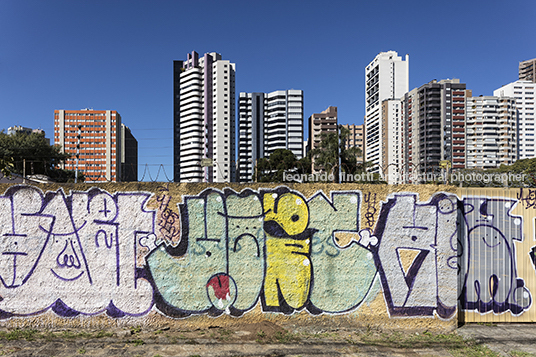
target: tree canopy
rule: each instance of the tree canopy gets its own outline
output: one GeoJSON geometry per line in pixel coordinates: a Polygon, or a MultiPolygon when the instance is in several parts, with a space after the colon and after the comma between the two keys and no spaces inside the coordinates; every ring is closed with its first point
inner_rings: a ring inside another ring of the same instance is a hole
{"type": "MultiPolygon", "coordinates": [[[[350,133],[349,129],[339,125],[338,132],[321,133],[321,140],[318,148],[311,150],[310,154],[316,170],[320,170],[332,175],[334,182],[339,182],[339,154],[341,161],[341,171],[345,173],[346,177],[359,174],[366,172],[366,168],[370,166],[370,164],[357,159],[362,156],[362,151],[357,147],[351,147],[347,149],[345,143],[350,133]]],[[[380,182],[379,177],[378,180],[372,182],[380,182]]]]}
{"type": "Polygon", "coordinates": [[[7,177],[11,173],[31,175],[40,174],[45,175],[58,182],[66,182],[74,178],[74,172],[66,170],[59,169],[59,164],[71,156],[66,153],[62,153],[60,146],[53,146],[48,143],[43,133],[31,133],[29,134],[18,132],[13,135],[8,135],[2,131],[0,134],[0,168],[7,177]]]}
{"type": "Polygon", "coordinates": [[[277,149],[267,158],[260,158],[257,162],[255,175],[257,175],[257,182],[284,182],[284,173],[309,174],[311,171],[311,163],[310,159],[306,157],[298,160],[292,151],[285,149],[277,149]]]}

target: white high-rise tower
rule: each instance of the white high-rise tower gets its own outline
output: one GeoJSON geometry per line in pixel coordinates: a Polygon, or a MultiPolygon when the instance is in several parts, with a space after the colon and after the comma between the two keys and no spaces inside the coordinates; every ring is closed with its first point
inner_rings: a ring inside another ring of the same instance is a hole
{"type": "Polygon", "coordinates": [[[366,79],[365,88],[365,102],[366,108],[365,112],[366,152],[366,160],[373,163],[372,172],[379,172],[384,169],[380,167],[383,155],[381,142],[383,129],[382,120],[382,102],[387,99],[400,99],[408,91],[409,85],[409,55],[405,55],[405,61],[394,51],[380,52],[365,68],[366,79]]]}
{"type": "Polygon", "coordinates": [[[519,80],[505,85],[494,91],[492,95],[501,97],[505,96],[515,98],[516,102],[518,129],[518,159],[532,158],[536,157],[536,105],[535,96],[536,84],[532,82],[524,80],[519,80]]]}
{"type": "Polygon", "coordinates": [[[201,59],[195,51],[187,55],[187,61],[174,61],[174,182],[226,182],[235,181],[235,64],[221,58],[221,54],[215,53],[206,53],[201,59]]]}
{"type": "Polygon", "coordinates": [[[239,182],[248,182],[254,179],[256,165],[259,158],[268,158],[276,149],[286,149],[292,151],[299,160],[304,156],[303,147],[303,90],[280,90],[268,93],[251,93],[241,92],[239,96],[239,163],[239,182]]]}

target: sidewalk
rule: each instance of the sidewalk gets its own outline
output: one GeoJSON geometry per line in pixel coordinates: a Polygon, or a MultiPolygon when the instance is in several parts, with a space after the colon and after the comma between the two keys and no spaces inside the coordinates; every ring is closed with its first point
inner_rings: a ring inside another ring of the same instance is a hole
{"type": "Polygon", "coordinates": [[[474,324],[468,324],[458,329],[457,333],[465,338],[472,338],[478,343],[482,343],[501,356],[536,356],[536,324],[529,324],[494,324],[490,325],[474,324]]]}
{"type": "Polygon", "coordinates": [[[215,327],[191,331],[166,329],[158,330],[146,330],[135,328],[100,331],[62,330],[55,331],[9,330],[0,330],[0,356],[131,356],[156,357],[179,356],[191,357],[234,356],[292,357],[323,356],[514,356],[536,356],[536,325],[507,324],[493,325],[467,325],[462,327],[455,333],[444,335],[397,333],[384,333],[377,331],[361,331],[345,329],[324,330],[320,331],[286,330],[276,325],[264,323],[241,326],[234,329],[215,327]]]}

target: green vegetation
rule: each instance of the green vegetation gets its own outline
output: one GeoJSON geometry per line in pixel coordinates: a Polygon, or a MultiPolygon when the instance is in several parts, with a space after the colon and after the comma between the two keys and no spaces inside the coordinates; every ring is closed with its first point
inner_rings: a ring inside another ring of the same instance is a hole
{"type": "Polygon", "coordinates": [[[23,340],[32,341],[38,339],[43,339],[50,340],[55,338],[70,339],[76,339],[83,338],[87,339],[94,338],[112,337],[114,333],[101,330],[95,333],[83,331],[74,332],[70,330],[54,331],[56,332],[46,331],[41,331],[33,329],[12,329],[14,330],[0,331],[0,340],[23,340]]]}
{"type": "MultiPolygon", "coordinates": [[[[324,133],[321,134],[321,140],[318,148],[311,150],[309,154],[314,164],[316,171],[320,171],[330,175],[329,181],[335,182],[339,182],[339,155],[341,171],[346,175],[344,177],[360,175],[360,179],[355,179],[351,182],[357,182],[366,180],[360,174],[366,173],[367,168],[370,167],[370,163],[358,161],[362,156],[361,150],[357,147],[351,147],[347,149],[345,144],[350,133],[349,129],[339,126],[338,133],[334,132],[324,133]]],[[[384,183],[376,173],[375,175],[369,174],[372,179],[367,178],[367,183],[384,183]]]]}
{"type": "Polygon", "coordinates": [[[30,341],[34,340],[38,338],[42,337],[42,332],[41,334],[38,330],[30,329],[13,329],[15,330],[5,331],[0,331],[0,339],[3,340],[19,340],[24,339],[30,341]]]}
{"type": "MultiPolygon", "coordinates": [[[[11,173],[31,175],[38,174],[45,175],[57,182],[73,182],[75,174],[73,171],[64,170],[58,168],[60,164],[70,157],[70,154],[62,153],[59,146],[50,146],[42,133],[33,133],[29,134],[18,132],[13,135],[8,135],[2,131],[0,134],[0,171],[6,176],[10,176],[11,173]]],[[[83,174],[79,173],[79,181],[85,180],[83,174]]]]}
{"type": "Polygon", "coordinates": [[[531,159],[525,159],[519,160],[511,165],[502,165],[498,168],[492,169],[461,169],[452,172],[449,178],[451,184],[466,187],[502,187],[506,186],[511,187],[536,187],[536,158],[531,159]]]}
{"type": "Polygon", "coordinates": [[[135,326],[137,327],[130,327],[130,330],[131,334],[136,334],[141,332],[141,327],[139,326],[135,326]]]}
{"type": "Polygon", "coordinates": [[[513,350],[508,353],[513,357],[532,357],[536,356],[536,355],[532,354],[533,353],[528,353],[526,352],[513,350]]]}
{"type": "Polygon", "coordinates": [[[269,158],[262,158],[258,159],[255,168],[256,182],[284,182],[283,174],[286,173],[309,174],[311,171],[311,163],[310,159],[306,157],[299,160],[296,157],[290,150],[282,149],[276,149],[270,156],[269,158]]]}
{"type": "Polygon", "coordinates": [[[425,332],[421,334],[404,334],[400,333],[382,334],[379,336],[374,336],[370,333],[360,336],[356,342],[372,345],[399,348],[411,348],[413,349],[438,347],[447,349],[454,357],[468,357],[479,356],[498,357],[498,355],[483,344],[478,343],[474,340],[470,339],[466,340],[461,336],[456,333],[444,334],[433,334],[429,332],[425,332]]]}
{"type": "Polygon", "coordinates": [[[129,340],[128,343],[131,343],[135,345],[136,346],[140,346],[145,344],[145,342],[143,340],[139,339],[135,339],[133,340],[129,340]]]}
{"type": "Polygon", "coordinates": [[[277,342],[280,343],[289,343],[293,342],[298,341],[300,340],[298,336],[295,334],[291,333],[287,331],[283,332],[280,331],[276,332],[274,337],[277,342]]]}

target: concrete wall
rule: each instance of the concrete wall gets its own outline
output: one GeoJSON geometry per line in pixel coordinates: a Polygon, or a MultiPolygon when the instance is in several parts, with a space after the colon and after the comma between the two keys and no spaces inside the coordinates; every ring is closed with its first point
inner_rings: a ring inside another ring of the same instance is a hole
{"type": "Polygon", "coordinates": [[[0,279],[0,324],[7,326],[91,326],[100,327],[122,325],[174,326],[229,325],[266,320],[286,325],[370,326],[390,329],[448,331],[457,327],[457,249],[459,212],[456,188],[445,186],[416,186],[299,184],[285,186],[267,185],[179,184],[134,183],[66,186],[18,186],[0,185],[0,279]]]}
{"type": "Polygon", "coordinates": [[[536,278],[535,274],[536,262],[536,237],[535,233],[536,213],[536,190],[527,188],[519,189],[497,189],[470,188],[458,190],[459,200],[460,223],[458,248],[459,254],[459,305],[462,310],[460,320],[466,322],[536,322],[536,309],[533,305],[533,295],[536,290],[536,278]]]}

